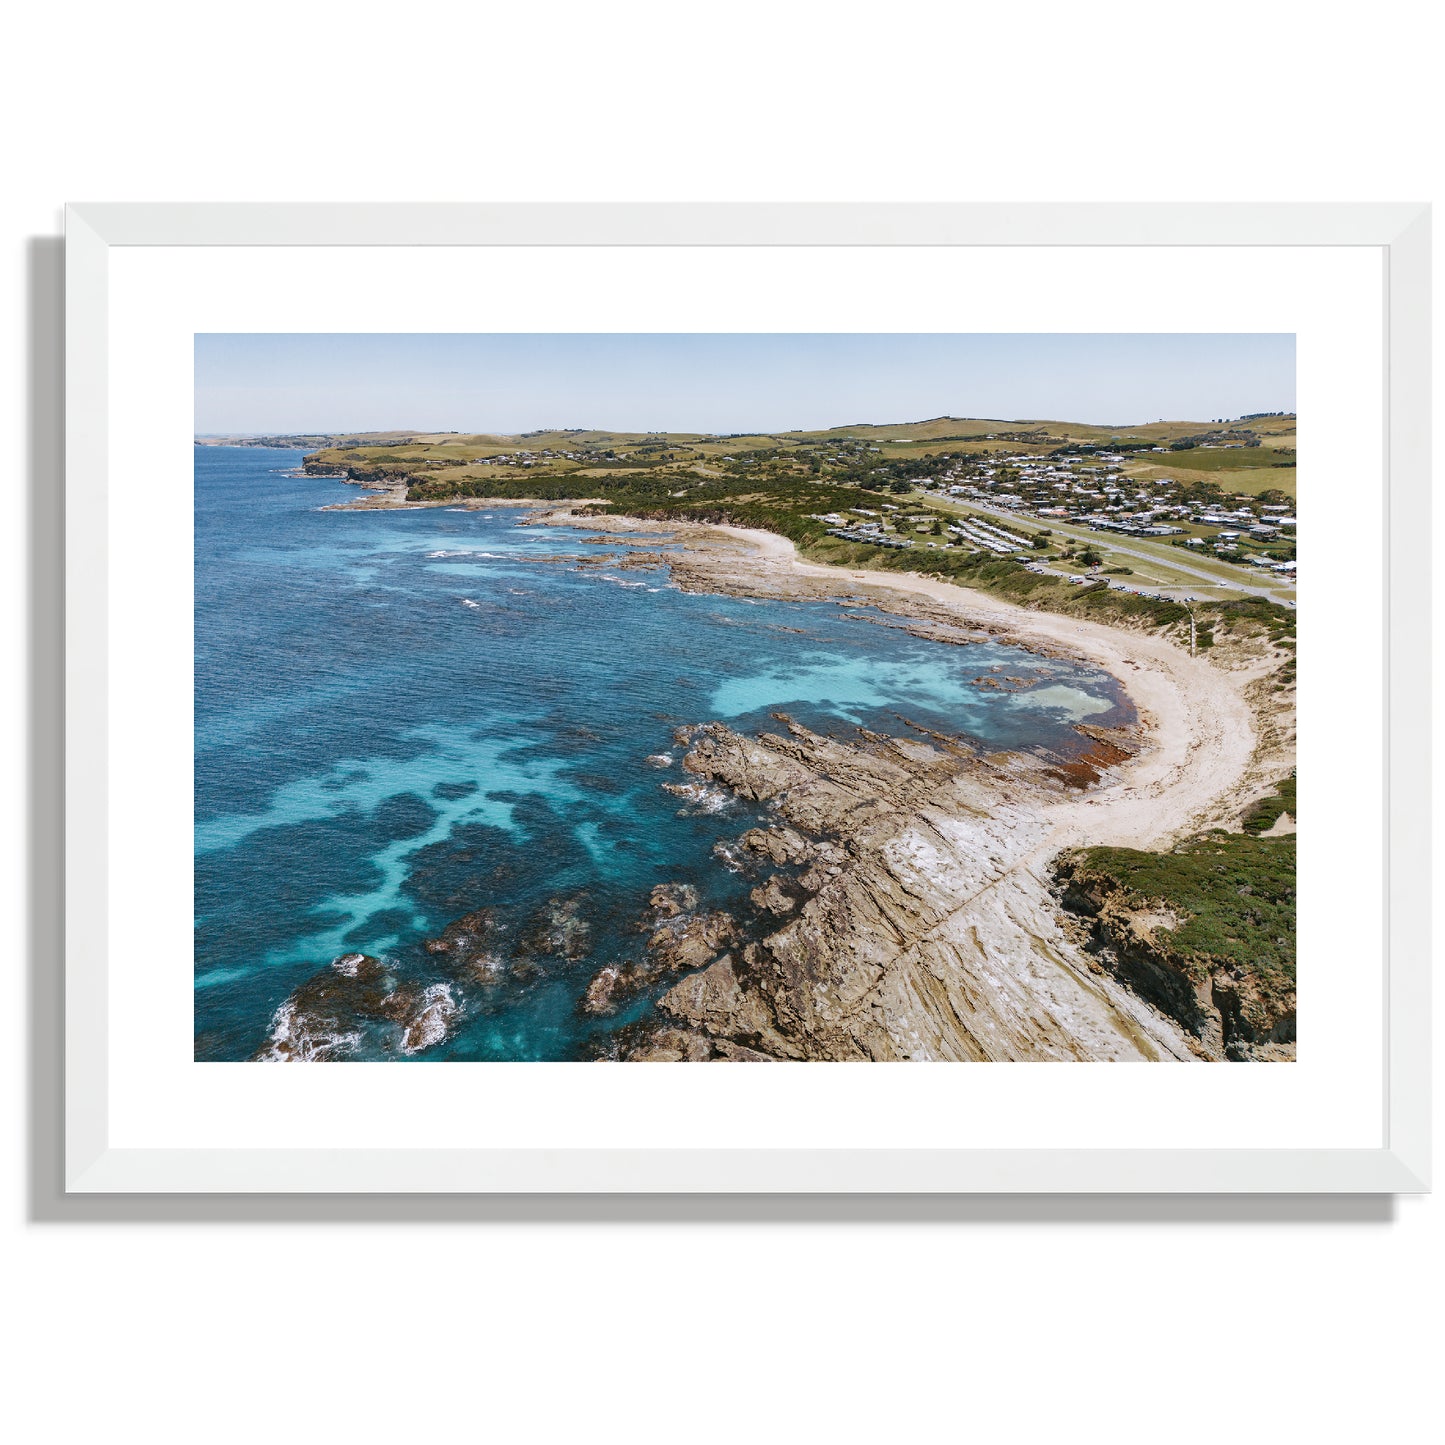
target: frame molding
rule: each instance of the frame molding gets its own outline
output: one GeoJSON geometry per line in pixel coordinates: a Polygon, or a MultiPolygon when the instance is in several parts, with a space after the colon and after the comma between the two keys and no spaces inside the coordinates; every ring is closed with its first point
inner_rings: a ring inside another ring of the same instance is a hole
{"type": "Polygon", "coordinates": [[[83,204],[66,209],[66,935],[65,1189],[71,1193],[537,1193],[1118,1193],[1418,1193],[1430,1188],[1430,676],[1419,660],[1429,656],[1430,210],[1419,204],[1029,205],[825,204],[371,205],[83,204]],[[107,632],[105,618],[75,606],[77,584],[104,594],[107,576],[108,251],[111,246],[315,246],[678,245],[699,246],[1367,246],[1385,251],[1386,407],[1386,602],[1385,1111],[1383,1148],[1369,1150],[127,1150],[108,1147],[108,970],[100,918],[107,912],[107,632]]]}

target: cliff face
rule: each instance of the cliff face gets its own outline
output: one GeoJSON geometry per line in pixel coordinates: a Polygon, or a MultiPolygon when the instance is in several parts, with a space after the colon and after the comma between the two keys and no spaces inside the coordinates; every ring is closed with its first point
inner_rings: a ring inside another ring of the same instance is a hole
{"type": "Polygon", "coordinates": [[[1145,1060],[1193,1056],[1182,1031],[1116,982],[1066,936],[1040,870],[1050,851],[1045,804],[1067,788],[1035,760],[1009,755],[984,759],[947,740],[898,740],[866,734],[858,744],[823,738],[785,719],[786,731],[748,739],[716,723],[691,733],[687,770],[770,807],[778,823],[745,836],[742,847],[763,873],[753,895],[762,935],[734,945],[669,990],[658,1004],[663,1023],[627,1050],[632,1059],[1007,1060],[1145,1060]]]}
{"type": "MultiPolygon", "coordinates": [[[[1086,851],[1062,856],[1055,874],[1062,906],[1080,919],[1083,945],[1113,976],[1181,1024],[1210,1058],[1242,1061],[1289,1059],[1295,1057],[1296,997],[1291,919],[1288,936],[1262,939],[1254,936],[1267,918],[1269,900],[1254,891],[1260,884],[1240,881],[1223,870],[1218,891],[1234,905],[1221,927],[1228,937],[1227,951],[1215,952],[1194,942],[1191,913],[1175,899],[1146,896],[1127,884],[1127,875],[1106,860],[1118,850],[1104,850],[1098,862],[1086,851]],[[1290,943],[1287,959],[1272,959],[1269,944],[1290,943]]],[[[1218,906],[1217,898],[1206,895],[1193,905],[1201,909],[1218,906]]],[[[1292,900],[1293,847],[1288,839],[1290,894],[1292,900]]],[[[1235,846],[1253,846],[1257,840],[1240,838],[1235,846]]],[[[1198,854],[1191,850],[1182,860],[1192,863],[1198,854]]],[[[1180,868],[1182,883],[1189,873],[1180,868]]]]}
{"type": "Polygon", "coordinates": [[[354,484],[405,492],[409,479],[409,467],[394,464],[376,463],[367,464],[347,459],[339,453],[324,451],[307,455],[302,460],[302,470],[309,476],[336,477],[354,484]]]}
{"type": "Polygon", "coordinates": [[[346,464],[323,453],[313,453],[302,457],[302,470],[306,475],[328,477],[349,477],[349,470],[346,464]]]}

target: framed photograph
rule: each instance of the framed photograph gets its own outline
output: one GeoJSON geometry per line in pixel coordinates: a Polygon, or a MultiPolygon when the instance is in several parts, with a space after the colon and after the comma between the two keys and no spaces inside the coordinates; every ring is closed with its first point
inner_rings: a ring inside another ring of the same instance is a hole
{"type": "Polygon", "coordinates": [[[1425,206],[978,206],[974,205],[254,206],[75,205],[67,214],[67,1190],[81,1192],[1413,1192],[1428,1189],[1429,215],[1425,206]]]}

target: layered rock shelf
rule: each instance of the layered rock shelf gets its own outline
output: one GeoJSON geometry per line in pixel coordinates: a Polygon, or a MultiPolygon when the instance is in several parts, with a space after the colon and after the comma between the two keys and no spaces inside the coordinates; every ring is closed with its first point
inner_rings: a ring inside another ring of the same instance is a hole
{"type": "MultiPolygon", "coordinates": [[[[1066,933],[1046,879],[1049,802],[1070,791],[1070,782],[1039,760],[1016,755],[977,756],[959,743],[864,734],[856,743],[826,738],[781,717],[781,730],[751,739],[715,723],[695,731],[683,764],[690,773],[771,810],[777,823],[744,835],[743,846],[756,860],[787,866],[761,880],[752,897],[760,915],[777,925],[748,942],[727,940],[710,962],[669,989],[658,1003],[659,1020],[622,1055],[633,1060],[1145,1060],[1194,1058],[1198,1049],[1176,1024],[1118,983],[1066,933]]],[[[1123,740],[1115,740],[1108,758],[1126,755],[1123,740]]]]}

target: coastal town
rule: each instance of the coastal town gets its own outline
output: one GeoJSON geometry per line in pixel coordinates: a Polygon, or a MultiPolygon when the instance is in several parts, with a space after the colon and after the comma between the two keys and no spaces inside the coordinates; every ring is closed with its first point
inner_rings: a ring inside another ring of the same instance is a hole
{"type": "MultiPolygon", "coordinates": [[[[1190,599],[1231,589],[1252,591],[1294,605],[1286,589],[1295,579],[1297,522],[1294,503],[1278,490],[1230,495],[1165,476],[1141,479],[1126,473],[1129,456],[1106,452],[1039,457],[1025,453],[988,458],[948,458],[946,468],[917,482],[917,499],[932,511],[893,502],[816,515],[837,538],[895,549],[912,547],[978,549],[1021,562],[1032,572],[1062,574],[1078,585],[1110,571],[1132,576],[1139,568],[1108,565],[1110,551],[1155,564],[1158,586],[1111,577],[1110,588],[1190,599]],[[1109,543],[1111,537],[1128,538],[1134,548],[1109,543]],[[1159,549],[1161,542],[1183,553],[1176,558],[1159,549]],[[1199,561],[1227,566],[1200,572],[1199,561]],[[1078,570],[1064,565],[1075,555],[1083,560],[1078,570]],[[1235,568],[1252,571],[1255,577],[1230,576],[1235,568]],[[1105,534],[1095,545],[1084,533],[1105,534]]],[[[1207,450],[1244,450],[1243,442],[1202,442],[1207,450]]],[[[1169,455],[1168,447],[1151,447],[1146,456],[1169,455]]]]}
{"type": "Polygon", "coordinates": [[[736,521],[778,529],[797,542],[846,544],[878,557],[949,574],[995,561],[1048,581],[1178,605],[1255,598],[1293,609],[1297,568],[1295,415],[1260,413],[1240,417],[1111,428],[1073,423],[936,418],[923,422],[748,435],[553,430],[513,437],[401,432],[338,436],[197,439],[265,446],[304,445],[312,472],[330,472],[416,503],[491,497],[588,498],[610,509],[736,521]]]}

